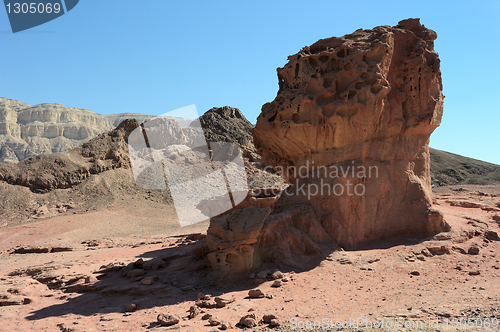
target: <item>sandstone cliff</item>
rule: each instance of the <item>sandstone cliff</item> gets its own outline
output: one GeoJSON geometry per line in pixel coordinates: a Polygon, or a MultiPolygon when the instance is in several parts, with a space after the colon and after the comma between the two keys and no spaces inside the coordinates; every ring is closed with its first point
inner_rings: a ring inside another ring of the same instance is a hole
{"type": "Polygon", "coordinates": [[[84,109],[74,108],[68,108],[63,105],[54,103],[48,103],[32,106],[15,100],[0,98],[0,163],[16,163],[21,160],[37,155],[55,153],[65,151],[82,144],[97,135],[114,128],[122,121],[127,118],[134,118],[141,122],[153,117],[142,114],[125,114],[101,115],[84,109]]]}

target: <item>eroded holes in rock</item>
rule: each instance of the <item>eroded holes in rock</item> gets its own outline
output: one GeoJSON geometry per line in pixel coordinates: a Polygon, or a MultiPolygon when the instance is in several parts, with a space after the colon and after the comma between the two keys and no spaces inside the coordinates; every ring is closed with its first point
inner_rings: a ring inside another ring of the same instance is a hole
{"type": "Polygon", "coordinates": [[[338,59],[334,57],[335,58],[332,58],[330,62],[331,68],[331,70],[336,71],[340,70],[340,65],[338,59]]]}
{"type": "Polygon", "coordinates": [[[365,85],[365,82],[357,82],[355,83],[355,87],[358,91],[359,90],[365,85]]]}
{"type": "Polygon", "coordinates": [[[370,75],[366,72],[362,72],[364,73],[361,73],[360,78],[364,80],[366,80],[369,76],[370,75]]]}
{"type": "Polygon", "coordinates": [[[309,59],[309,63],[312,67],[316,67],[318,64],[318,62],[314,58],[310,56],[309,59]]]}
{"type": "Polygon", "coordinates": [[[277,115],[278,112],[275,112],[273,116],[271,116],[268,120],[268,122],[272,122],[276,119],[277,115]]]}
{"type": "Polygon", "coordinates": [[[299,63],[297,63],[295,67],[295,78],[299,77],[298,76],[299,71],[300,67],[299,68],[299,63]]]}
{"type": "Polygon", "coordinates": [[[308,83],[306,87],[306,93],[309,95],[315,95],[320,93],[324,90],[322,82],[318,79],[312,78],[308,83]]]}
{"type": "Polygon", "coordinates": [[[322,106],[330,103],[335,100],[335,94],[327,91],[323,93],[319,95],[318,94],[316,101],[317,105],[322,106]]]}
{"type": "Polygon", "coordinates": [[[298,113],[294,113],[292,116],[292,120],[295,122],[298,122],[300,119],[300,115],[298,113]]]}
{"type": "Polygon", "coordinates": [[[331,117],[335,112],[335,108],[334,106],[330,104],[331,105],[325,105],[322,109],[322,114],[327,117],[331,117]]]}
{"type": "Polygon", "coordinates": [[[348,95],[348,99],[350,100],[354,98],[356,95],[356,91],[354,90],[350,90],[348,95]]]}
{"type": "Polygon", "coordinates": [[[336,108],[336,114],[344,118],[349,117],[350,112],[352,115],[353,107],[354,106],[343,105],[341,105],[336,108]]]}
{"type": "Polygon", "coordinates": [[[372,85],[371,89],[370,89],[372,93],[377,94],[382,88],[382,86],[380,84],[376,83],[373,85],[372,85]]]}
{"type": "Polygon", "coordinates": [[[376,81],[376,79],[372,77],[371,77],[365,80],[365,82],[366,84],[371,85],[375,83],[376,81]]]}
{"type": "Polygon", "coordinates": [[[363,55],[363,61],[367,63],[368,64],[376,64],[381,62],[383,58],[384,52],[384,50],[382,46],[381,46],[369,51],[363,55]]]}
{"type": "Polygon", "coordinates": [[[323,83],[323,87],[327,89],[331,87],[333,83],[333,79],[334,78],[326,76],[328,77],[325,77],[323,83]]]}
{"type": "Polygon", "coordinates": [[[328,61],[330,57],[327,55],[323,55],[319,56],[319,61],[323,63],[324,63],[328,61]]]}
{"type": "Polygon", "coordinates": [[[341,49],[337,52],[337,56],[341,58],[343,58],[349,55],[349,49],[341,48],[343,49],[341,49]]]}
{"type": "Polygon", "coordinates": [[[340,78],[336,80],[336,91],[339,93],[346,91],[349,87],[352,84],[358,80],[358,76],[355,72],[349,71],[350,72],[345,72],[340,78]]]}
{"type": "Polygon", "coordinates": [[[344,65],[344,70],[350,70],[352,68],[352,64],[350,63],[348,63],[344,65]]]}
{"type": "Polygon", "coordinates": [[[368,99],[366,90],[361,90],[357,93],[357,97],[358,103],[365,104],[368,99]]]}

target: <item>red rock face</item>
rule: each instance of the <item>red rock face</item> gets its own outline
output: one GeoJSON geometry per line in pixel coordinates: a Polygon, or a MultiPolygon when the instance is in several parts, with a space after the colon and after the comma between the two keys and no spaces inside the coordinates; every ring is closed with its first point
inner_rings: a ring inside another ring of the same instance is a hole
{"type": "MultiPolygon", "coordinates": [[[[277,222],[276,218],[285,220],[296,213],[296,206],[312,206],[315,229],[299,226],[303,238],[315,243],[314,239],[324,231],[339,245],[349,247],[376,240],[404,234],[428,234],[443,231],[447,226],[440,213],[431,208],[430,164],[428,143],[430,135],[440,123],[443,109],[443,98],[439,57],[432,47],[437,34],[420,24],[418,19],[407,19],[393,27],[383,26],[368,30],[359,30],[349,35],[321,40],[289,57],[289,63],[277,70],[280,88],[274,101],[263,106],[253,133],[255,144],[265,163],[276,167],[293,185],[282,195],[263,227],[262,252],[272,252],[282,234],[288,232],[286,222],[277,222]]],[[[289,256],[295,251],[292,247],[285,254],[278,252],[273,256],[289,256]]]]}

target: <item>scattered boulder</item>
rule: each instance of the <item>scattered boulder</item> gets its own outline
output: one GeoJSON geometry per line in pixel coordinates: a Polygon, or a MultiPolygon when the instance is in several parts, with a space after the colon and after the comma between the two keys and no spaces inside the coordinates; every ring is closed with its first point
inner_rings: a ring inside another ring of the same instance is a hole
{"type": "Polygon", "coordinates": [[[237,209],[221,217],[215,217],[210,219],[210,225],[207,231],[206,243],[209,250],[207,256],[212,266],[212,270],[208,278],[210,282],[215,284],[246,276],[255,269],[255,250],[264,220],[272,210],[268,207],[262,209],[252,206],[241,210],[237,209]]]}
{"type": "Polygon", "coordinates": [[[281,279],[285,276],[284,275],[281,271],[277,270],[278,271],[274,271],[271,275],[272,278],[275,279],[281,279]]]}
{"type": "Polygon", "coordinates": [[[128,306],[127,304],[126,311],[127,312],[133,312],[137,309],[137,305],[135,304],[129,304],[128,306]]]}
{"type": "Polygon", "coordinates": [[[175,315],[166,314],[160,313],[157,317],[157,322],[162,326],[169,326],[173,325],[178,324],[180,320],[179,316],[175,315]]]}
{"type": "Polygon", "coordinates": [[[189,316],[187,316],[191,319],[195,318],[197,316],[202,313],[202,310],[196,305],[192,306],[191,306],[189,310],[189,316]]]}
{"type": "Polygon", "coordinates": [[[134,269],[129,272],[128,272],[126,276],[130,278],[136,278],[134,277],[144,276],[146,273],[146,271],[142,269],[134,269]]]}
{"type": "Polygon", "coordinates": [[[453,201],[449,203],[451,204],[449,205],[454,206],[469,208],[481,208],[482,206],[483,205],[475,202],[467,201],[453,201]]]}
{"type": "Polygon", "coordinates": [[[472,276],[480,275],[481,274],[479,270],[472,270],[471,272],[470,270],[468,274],[472,276]]]}
{"type": "Polygon", "coordinates": [[[217,307],[221,308],[224,307],[229,304],[234,302],[237,299],[233,296],[228,297],[222,296],[218,296],[220,297],[215,297],[215,300],[217,307]]]}
{"type": "Polygon", "coordinates": [[[132,262],[130,263],[121,269],[121,273],[123,276],[127,276],[128,273],[135,269],[135,264],[132,262]]]}
{"type": "Polygon", "coordinates": [[[33,246],[28,246],[24,247],[21,247],[16,249],[11,253],[16,254],[21,254],[40,253],[49,253],[51,250],[51,248],[49,247],[33,246]]]}
{"type": "Polygon", "coordinates": [[[275,280],[272,285],[272,287],[281,287],[282,285],[282,281],[280,280],[275,280]]]}
{"type": "Polygon", "coordinates": [[[142,279],[141,278],[141,283],[144,285],[150,285],[154,283],[154,277],[146,277],[142,279]]]}
{"type": "Polygon", "coordinates": [[[251,298],[263,298],[265,297],[265,293],[263,293],[258,287],[257,289],[253,289],[248,292],[248,296],[251,298]]]}
{"type": "Polygon", "coordinates": [[[253,313],[251,313],[241,318],[239,323],[244,326],[247,327],[251,328],[257,326],[258,324],[256,317],[257,316],[253,313]]]}
{"type": "Polygon", "coordinates": [[[276,318],[278,317],[273,314],[265,314],[262,319],[264,323],[269,324],[270,324],[273,319],[278,319],[276,318]]]}
{"type": "Polygon", "coordinates": [[[474,255],[479,255],[480,249],[479,245],[474,243],[475,244],[472,244],[469,248],[467,252],[469,253],[467,254],[474,255]]]}
{"type": "Polygon", "coordinates": [[[221,322],[217,317],[213,317],[213,316],[208,319],[208,321],[209,325],[214,326],[216,326],[221,324],[221,322]]]}
{"type": "Polygon", "coordinates": [[[7,306],[20,305],[27,304],[32,302],[31,299],[25,298],[21,296],[4,296],[0,297],[0,306],[7,306]]]}
{"type": "Polygon", "coordinates": [[[222,321],[221,324],[220,329],[223,330],[232,329],[233,327],[231,323],[230,322],[222,321]]]}
{"type": "Polygon", "coordinates": [[[84,278],[84,283],[88,284],[90,283],[94,283],[98,281],[97,277],[93,275],[89,275],[84,278]]]}
{"type": "MultiPolygon", "coordinates": [[[[450,254],[451,252],[448,244],[434,243],[429,243],[426,247],[427,250],[433,255],[437,255],[450,254]]],[[[423,252],[422,253],[425,255],[423,252]]]]}
{"type": "Polygon", "coordinates": [[[486,230],[484,234],[485,238],[492,241],[499,241],[500,239],[498,233],[492,230],[486,230]]]}

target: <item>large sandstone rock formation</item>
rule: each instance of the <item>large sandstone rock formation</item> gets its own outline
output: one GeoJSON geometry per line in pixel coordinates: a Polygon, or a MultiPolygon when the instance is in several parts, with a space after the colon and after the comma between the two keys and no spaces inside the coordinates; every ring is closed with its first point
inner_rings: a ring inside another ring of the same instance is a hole
{"type": "Polygon", "coordinates": [[[149,115],[128,113],[108,115],[101,115],[84,109],[74,108],[68,108],[63,105],[54,103],[46,103],[33,106],[18,101],[0,97],[0,163],[16,163],[22,160],[36,155],[62,152],[82,144],[101,133],[114,129],[119,123],[128,118],[135,118],[139,123],[153,117],[149,115]]]}
{"type": "MultiPolygon", "coordinates": [[[[238,267],[247,267],[246,272],[257,269],[262,262],[270,260],[283,262],[292,257],[317,253],[323,248],[339,246],[353,247],[363,243],[395,236],[409,234],[427,235],[445,230],[447,226],[440,213],[432,208],[429,166],[429,136],[440,123],[443,109],[443,100],[439,59],[432,46],[437,34],[419,23],[419,19],[407,19],[393,27],[383,26],[368,30],[359,30],[349,35],[321,40],[289,57],[289,63],[278,69],[279,91],[274,101],[264,105],[253,132],[254,142],[265,163],[273,166],[292,182],[279,199],[270,215],[252,223],[252,230],[261,229],[258,238],[242,253],[240,236],[231,236],[239,239],[233,247],[225,242],[217,256],[218,262],[225,261],[224,271],[234,271],[225,275],[226,279],[239,272],[238,267]]],[[[224,221],[220,218],[213,218],[208,233],[210,238],[213,228],[221,237],[224,221]]],[[[224,217],[227,224],[243,212],[236,211],[224,217]]],[[[220,277],[221,272],[213,272],[220,277]]]]}

